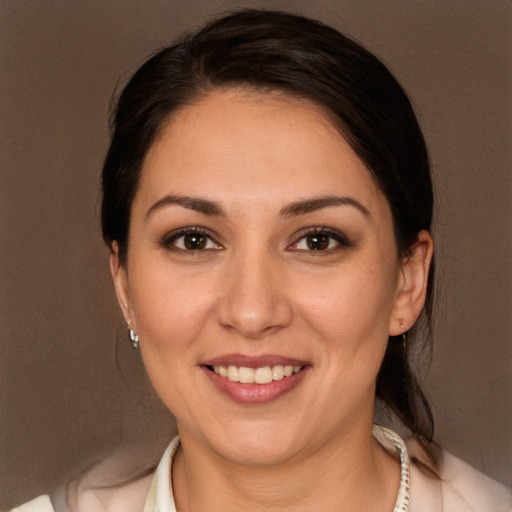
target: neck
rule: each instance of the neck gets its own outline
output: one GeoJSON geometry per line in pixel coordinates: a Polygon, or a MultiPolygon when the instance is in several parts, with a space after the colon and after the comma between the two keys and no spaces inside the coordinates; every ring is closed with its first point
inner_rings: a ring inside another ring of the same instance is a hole
{"type": "Polygon", "coordinates": [[[399,484],[400,470],[398,461],[388,454],[371,436],[371,420],[366,428],[343,432],[310,453],[276,465],[268,466],[243,466],[230,462],[186,436],[182,437],[182,445],[176,456],[172,469],[175,500],[179,512],[242,510],[287,511],[336,510],[345,512],[393,510],[399,484]]]}

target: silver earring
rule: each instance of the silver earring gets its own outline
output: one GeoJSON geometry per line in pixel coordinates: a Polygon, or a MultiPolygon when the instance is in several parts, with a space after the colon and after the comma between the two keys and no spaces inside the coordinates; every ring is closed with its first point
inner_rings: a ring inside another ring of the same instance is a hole
{"type": "Polygon", "coordinates": [[[139,348],[139,338],[137,334],[136,335],[133,329],[129,329],[129,334],[132,345],[135,349],[139,348]]]}

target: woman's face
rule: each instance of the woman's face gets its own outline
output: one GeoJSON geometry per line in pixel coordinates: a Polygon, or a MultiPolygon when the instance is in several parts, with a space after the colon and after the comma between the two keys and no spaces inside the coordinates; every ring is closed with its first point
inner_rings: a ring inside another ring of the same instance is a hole
{"type": "Polygon", "coordinates": [[[113,253],[112,266],[120,303],[138,336],[146,370],[158,395],[177,418],[180,435],[238,463],[269,464],[297,457],[367,426],[372,422],[376,378],[390,333],[397,334],[397,306],[404,283],[394,238],[392,219],[388,203],[357,156],[319,109],[303,100],[238,91],[216,92],[174,114],[148,153],[131,212],[127,265],[122,267],[113,253]]]}

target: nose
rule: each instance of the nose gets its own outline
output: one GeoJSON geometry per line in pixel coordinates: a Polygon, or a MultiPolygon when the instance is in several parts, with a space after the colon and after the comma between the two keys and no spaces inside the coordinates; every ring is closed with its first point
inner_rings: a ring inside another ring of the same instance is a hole
{"type": "Polygon", "coordinates": [[[292,305],[288,298],[282,270],[278,261],[270,256],[262,255],[256,255],[250,256],[241,255],[230,262],[222,289],[222,295],[218,304],[217,315],[219,324],[225,328],[237,332],[244,337],[250,339],[260,339],[279,330],[288,326],[292,320],[292,305]]]}

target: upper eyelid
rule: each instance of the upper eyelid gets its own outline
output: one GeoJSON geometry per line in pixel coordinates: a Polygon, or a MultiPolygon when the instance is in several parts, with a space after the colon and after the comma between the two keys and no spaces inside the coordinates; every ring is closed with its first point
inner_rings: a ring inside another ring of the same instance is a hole
{"type": "Polygon", "coordinates": [[[305,228],[296,232],[290,243],[286,245],[287,250],[318,254],[332,254],[334,252],[343,248],[349,248],[354,246],[352,239],[348,237],[345,233],[336,229],[320,226],[314,226],[309,228],[305,228]],[[322,250],[316,251],[308,249],[298,249],[297,247],[302,240],[307,237],[316,234],[325,234],[336,242],[338,246],[322,250]]]}
{"type": "Polygon", "coordinates": [[[349,237],[342,231],[332,228],[324,226],[313,226],[306,228],[304,228],[295,233],[292,238],[295,238],[296,241],[307,236],[317,234],[325,234],[334,238],[339,238],[347,242],[350,241],[349,237]]]}
{"type": "Polygon", "coordinates": [[[166,233],[161,239],[161,244],[165,246],[169,244],[173,241],[179,238],[188,234],[197,233],[201,234],[211,239],[214,243],[218,245],[222,245],[219,240],[218,235],[214,232],[206,228],[199,226],[186,226],[188,227],[178,228],[166,233]]]}

